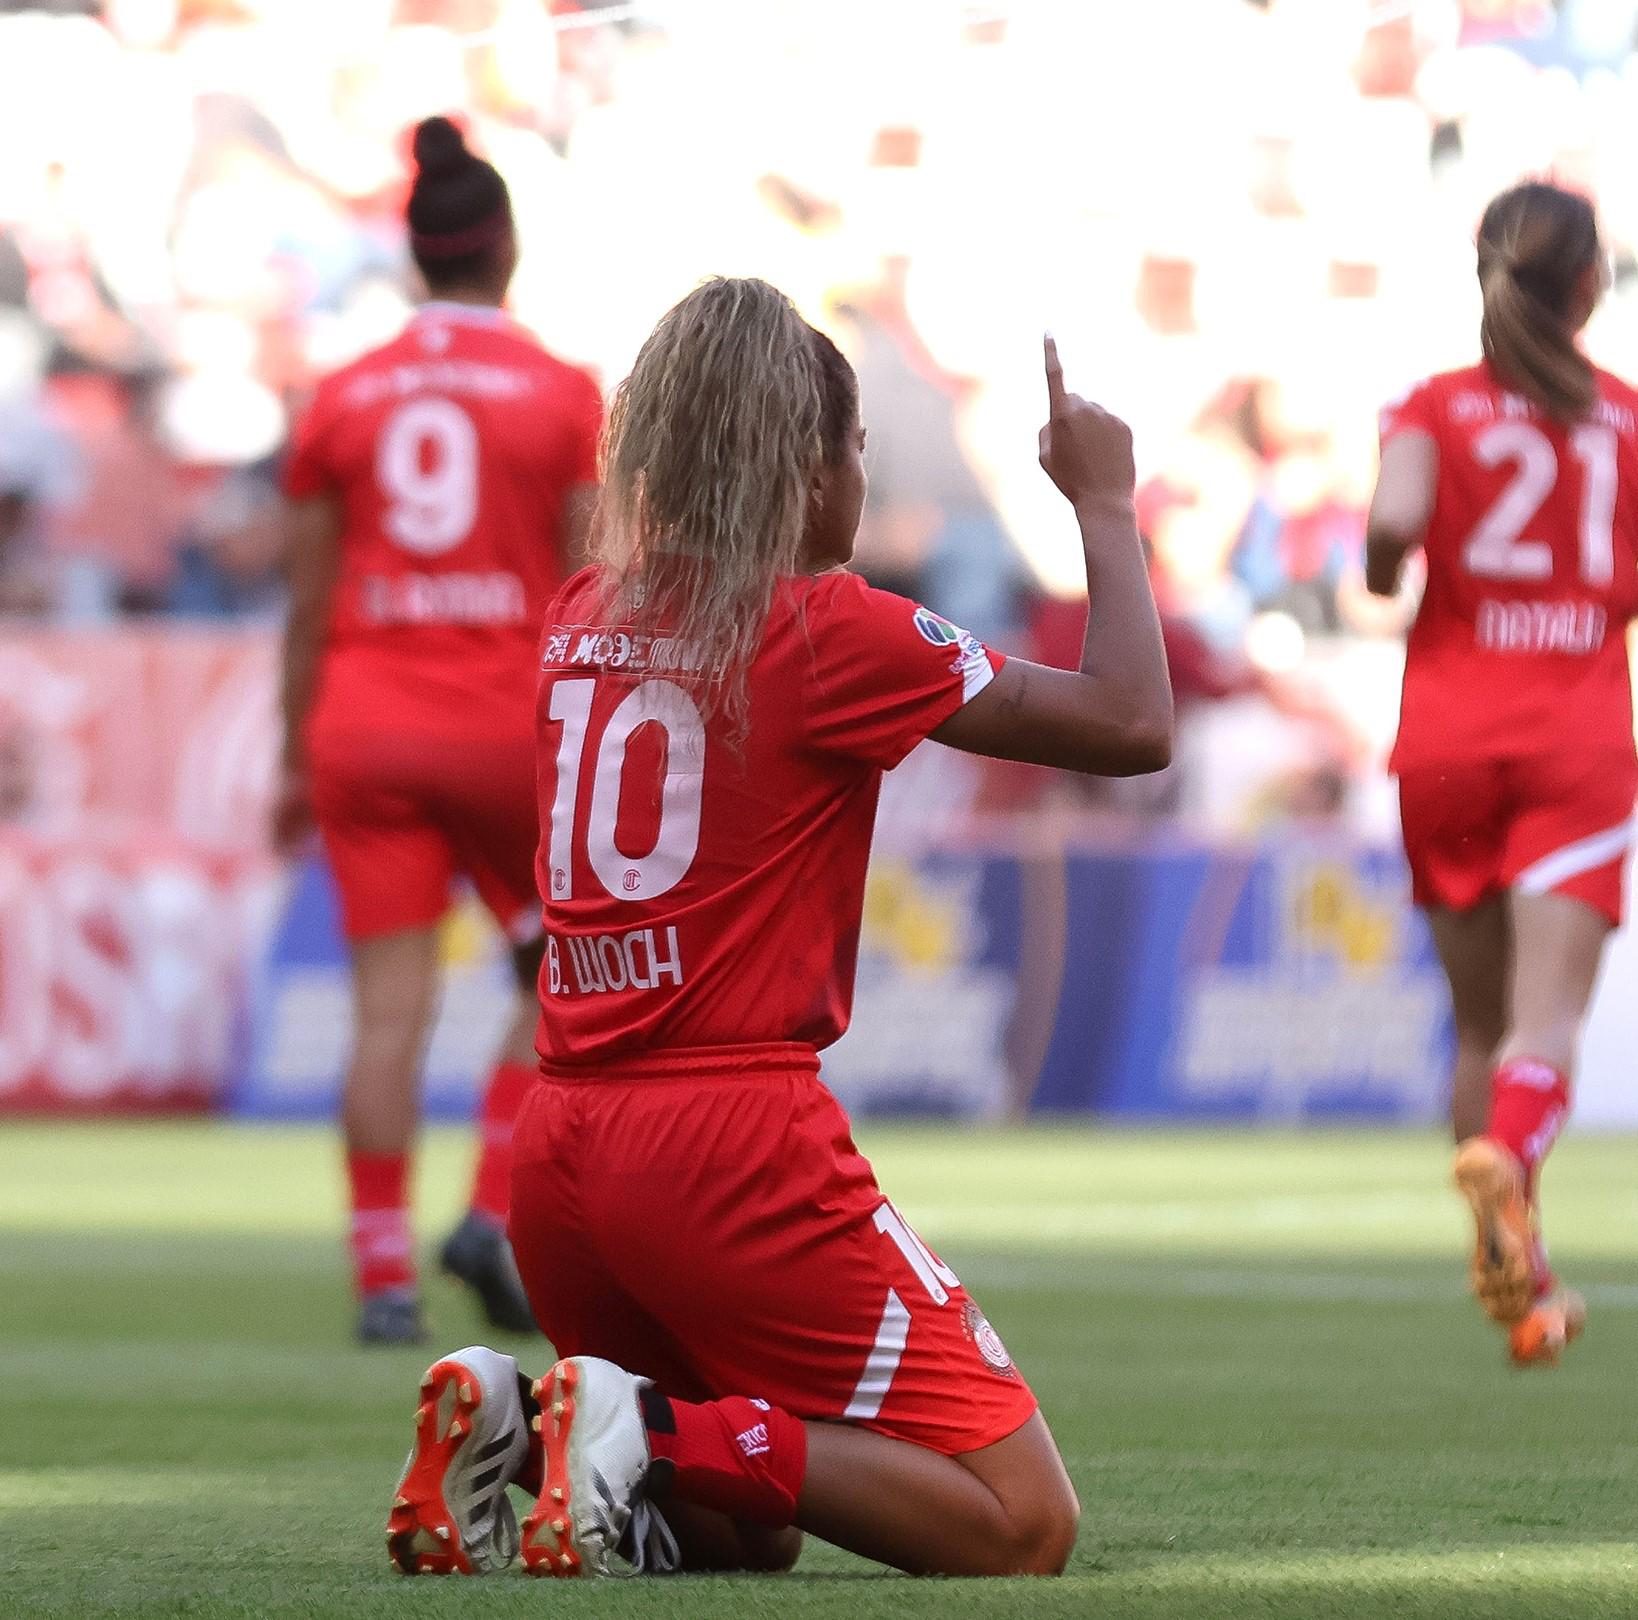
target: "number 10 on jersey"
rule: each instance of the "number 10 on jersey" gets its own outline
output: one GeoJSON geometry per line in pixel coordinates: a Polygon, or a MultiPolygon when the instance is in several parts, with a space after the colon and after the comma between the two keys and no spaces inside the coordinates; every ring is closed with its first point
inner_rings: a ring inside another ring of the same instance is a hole
{"type": "MultiPolygon", "coordinates": [[[[590,869],[608,896],[627,901],[653,900],[671,890],[686,874],[698,853],[705,749],[705,727],[697,705],[687,692],[668,680],[645,680],[627,693],[609,717],[591,751],[593,774],[589,807],[583,832],[590,869]],[[619,849],[616,834],[629,741],[641,725],[658,724],[665,734],[665,772],[659,795],[660,812],[658,832],[651,850],[637,856],[619,849]]],[[[563,726],[557,752],[552,814],[547,834],[549,903],[575,899],[573,856],[578,830],[576,824],[597,679],[557,679],[549,695],[548,716],[563,726]]]]}

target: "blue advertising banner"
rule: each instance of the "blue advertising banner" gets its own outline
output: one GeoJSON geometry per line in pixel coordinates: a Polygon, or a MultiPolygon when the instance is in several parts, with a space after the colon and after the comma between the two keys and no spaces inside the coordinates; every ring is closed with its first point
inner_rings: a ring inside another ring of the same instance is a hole
{"type": "MultiPolygon", "coordinates": [[[[1443,1111],[1450,1042],[1445,988],[1397,853],[1287,840],[1274,849],[1239,851],[1181,845],[1028,853],[932,853],[879,857],[870,869],[853,1028],[825,1057],[825,1077],[853,1112],[997,1116],[1034,1110],[1208,1121],[1428,1120],[1443,1111]]],[[[297,874],[256,976],[249,1058],[229,1097],[237,1112],[314,1117],[334,1110],[351,1025],[346,969],[328,877],[316,862],[297,874]]],[[[459,905],[444,929],[445,996],[427,1060],[426,1108],[430,1118],[466,1115],[513,1007],[509,963],[479,906],[459,905]]]]}
{"type": "Polygon", "coordinates": [[[1402,860],[1385,852],[1286,843],[1266,853],[1181,848],[1134,855],[1074,855],[1065,862],[1062,969],[1050,1043],[1031,1090],[1031,1106],[1131,1116],[1231,1120],[1296,1121],[1330,1118],[1429,1119],[1444,1109],[1450,1046],[1447,993],[1425,927],[1410,905],[1402,860]]]}
{"type": "MultiPolygon", "coordinates": [[[[279,1118],[323,1118],[335,1113],[351,1035],[352,1015],[346,953],[339,932],[336,898],[326,865],[314,858],[293,870],[285,903],[272,929],[252,980],[249,1054],[245,1066],[228,1090],[227,1107],[242,1115],[279,1118]]],[[[485,1077],[509,1023],[515,1003],[513,973],[501,940],[475,897],[463,896],[445,921],[439,937],[444,978],[441,1005],[425,1061],[424,1112],[431,1120],[470,1117],[478,1084],[485,1077]]]]}

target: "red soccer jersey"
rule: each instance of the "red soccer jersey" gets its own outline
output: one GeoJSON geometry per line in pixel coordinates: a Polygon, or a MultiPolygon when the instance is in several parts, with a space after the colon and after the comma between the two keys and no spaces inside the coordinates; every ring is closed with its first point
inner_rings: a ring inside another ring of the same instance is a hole
{"type": "Polygon", "coordinates": [[[547,613],[537,717],[542,844],[537,870],[547,932],[538,1047],[548,1066],[613,1065],[676,1049],[731,1048],[724,1061],[751,1061],[776,1046],[812,1052],[835,1041],[849,1022],[865,875],[881,775],[988,683],[1003,660],[930,611],[842,572],[785,581],[776,596],[763,643],[749,673],[749,735],[737,751],[720,716],[703,720],[687,673],[700,664],[697,652],[667,637],[644,641],[601,621],[599,574],[589,568],[571,579],[547,613]]]}
{"type": "Polygon", "coordinates": [[[1408,431],[1431,435],[1439,453],[1435,501],[1425,540],[1428,583],[1408,642],[1400,727],[1392,762],[1395,769],[1443,762],[1532,757],[1565,749],[1634,748],[1633,715],[1624,628],[1638,610],[1638,393],[1613,375],[1598,372],[1599,404],[1586,421],[1571,426],[1550,419],[1483,364],[1431,377],[1383,412],[1382,442],[1408,431]]]}
{"type": "Polygon", "coordinates": [[[297,430],[284,471],[284,488],[296,499],[333,492],[343,511],[339,578],[334,593],[315,722],[390,718],[395,725],[438,727],[504,709],[527,725],[543,609],[564,576],[561,516],[568,491],[593,479],[602,400],[590,376],[551,357],[531,335],[498,310],[434,302],[421,308],[402,335],[325,380],[297,430]]]}

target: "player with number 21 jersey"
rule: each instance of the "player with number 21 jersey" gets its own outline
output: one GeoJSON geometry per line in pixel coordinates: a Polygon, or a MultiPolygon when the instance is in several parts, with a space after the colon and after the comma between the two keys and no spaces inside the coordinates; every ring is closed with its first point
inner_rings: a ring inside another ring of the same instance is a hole
{"type": "Polygon", "coordinates": [[[1441,475],[1425,538],[1427,584],[1409,640],[1401,724],[1393,761],[1397,770],[1416,772],[1429,763],[1610,751],[1619,757],[1633,749],[1633,717],[1625,629],[1638,607],[1638,393],[1609,372],[1596,371],[1598,398],[1585,421],[1555,421],[1484,362],[1424,381],[1383,412],[1383,441],[1414,431],[1435,441],[1441,475]]]}
{"type": "Polygon", "coordinates": [[[1400,731],[1393,755],[1415,900],[1425,911],[1451,987],[1457,1042],[1453,1092],[1457,1184],[1475,1214],[1474,1288],[1520,1364],[1551,1365],[1581,1330],[1582,1301],[1556,1284],[1539,1234],[1537,1172],[1567,1114],[1576,1045],[1607,935],[1620,921],[1638,775],[1626,630],[1638,607],[1638,391],[1590,363],[1575,340],[1603,291],[1603,255],[1591,202],[1561,187],[1531,181],[1501,194],[1487,209],[1478,239],[1483,360],[1424,381],[1382,413],[1383,458],[1366,541],[1369,585],[1391,595],[1412,549],[1425,553],[1427,582],[1407,646],[1400,731]]]}

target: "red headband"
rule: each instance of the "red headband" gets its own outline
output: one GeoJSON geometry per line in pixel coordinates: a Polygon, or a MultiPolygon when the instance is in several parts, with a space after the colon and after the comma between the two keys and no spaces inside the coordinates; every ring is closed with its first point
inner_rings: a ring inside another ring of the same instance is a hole
{"type": "Polygon", "coordinates": [[[460,232],[438,233],[410,232],[411,246],[418,255],[433,259],[460,257],[475,253],[490,246],[502,236],[510,220],[509,211],[503,207],[479,223],[460,232]]]}

